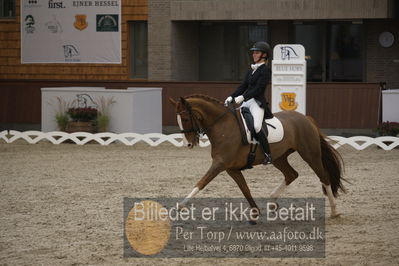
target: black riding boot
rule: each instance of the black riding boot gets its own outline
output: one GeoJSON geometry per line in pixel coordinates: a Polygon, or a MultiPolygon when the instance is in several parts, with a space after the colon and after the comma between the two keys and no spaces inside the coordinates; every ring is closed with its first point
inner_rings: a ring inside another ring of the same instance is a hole
{"type": "Polygon", "coordinates": [[[260,144],[261,147],[265,157],[263,163],[264,164],[271,164],[272,162],[272,157],[271,157],[269,144],[267,140],[267,138],[264,133],[263,130],[261,130],[256,134],[256,138],[260,144]]]}

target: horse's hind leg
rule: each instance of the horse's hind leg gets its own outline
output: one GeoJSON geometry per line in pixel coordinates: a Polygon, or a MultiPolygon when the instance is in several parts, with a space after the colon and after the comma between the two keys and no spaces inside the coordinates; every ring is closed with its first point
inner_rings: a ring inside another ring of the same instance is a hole
{"type": "Polygon", "coordinates": [[[340,215],[337,211],[334,196],[331,187],[329,179],[329,176],[323,165],[321,157],[321,150],[312,152],[308,150],[306,150],[306,152],[302,150],[297,150],[300,155],[308,164],[313,170],[319,178],[323,186],[326,190],[327,195],[329,202],[331,210],[331,217],[336,217],[340,215]]]}
{"type": "Polygon", "coordinates": [[[281,193],[285,190],[287,186],[291,183],[298,177],[298,173],[294,170],[288,162],[287,157],[287,156],[293,152],[294,151],[290,151],[285,154],[273,162],[273,165],[278,169],[284,174],[284,179],[282,183],[277,187],[274,189],[270,196],[271,198],[275,198],[279,197],[281,193]]]}

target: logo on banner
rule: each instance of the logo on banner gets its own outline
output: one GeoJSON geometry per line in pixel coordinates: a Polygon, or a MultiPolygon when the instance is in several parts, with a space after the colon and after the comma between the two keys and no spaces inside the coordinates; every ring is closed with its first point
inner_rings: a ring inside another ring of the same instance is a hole
{"type": "Polygon", "coordinates": [[[29,5],[33,4],[37,4],[38,1],[36,0],[28,0],[28,4],[31,4],[29,5]]]}
{"type": "Polygon", "coordinates": [[[78,59],[73,58],[80,55],[80,54],[77,48],[73,45],[63,45],[64,52],[64,56],[66,61],[81,61],[78,59]]]}
{"type": "Polygon", "coordinates": [[[299,58],[298,54],[296,53],[295,49],[290,46],[282,46],[280,47],[281,51],[281,56],[282,60],[286,60],[295,59],[299,58]]]}
{"type": "Polygon", "coordinates": [[[86,21],[87,17],[86,15],[82,14],[77,14],[79,15],[75,15],[75,19],[74,26],[75,28],[81,31],[88,27],[88,22],[86,21]]]}
{"type": "Polygon", "coordinates": [[[280,108],[287,111],[296,110],[298,106],[298,104],[296,101],[296,93],[290,93],[284,92],[286,93],[281,93],[282,100],[279,104],[280,108]]]}
{"type": "Polygon", "coordinates": [[[61,25],[58,20],[57,20],[55,15],[53,15],[53,19],[45,24],[49,32],[54,33],[62,33],[63,31],[61,25]]]}
{"type": "Polygon", "coordinates": [[[42,7],[38,2],[40,1],[36,0],[26,0],[28,1],[24,0],[26,1],[21,2],[21,6],[23,2],[24,9],[25,8],[35,8],[42,7]]]}
{"type": "Polygon", "coordinates": [[[52,0],[49,0],[48,3],[48,8],[65,8],[65,6],[64,6],[62,1],[56,2],[52,0]]]}
{"type": "Polygon", "coordinates": [[[26,33],[31,34],[35,31],[35,27],[33,26],[35,23],[34,17],[31,15],[27,15],[25,18],[25,29],[26,33]]]}
{"type": "Polygon", "coordinates": [[[103,15],[96,15],[96,31],[99,32],[118,32],[118,15],[114,14],[105,14],[103,15]]]}

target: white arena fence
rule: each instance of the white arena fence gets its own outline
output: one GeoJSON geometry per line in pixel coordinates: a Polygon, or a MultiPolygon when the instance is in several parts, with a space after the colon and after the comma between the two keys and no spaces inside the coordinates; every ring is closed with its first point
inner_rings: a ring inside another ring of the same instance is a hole
{"type": "MultiPolygon", "coordinates": [[[[25,131],[23,132],[11,130],[5,130],[0,132],[0,140],[3,140],[7,143],[12,143],[21,138],[30,144],[35,144],[41,141],[48,141],[54,144],[59,144],[68,141],[79,145],[83,145],[89,142],[94,141],[102,145],[109,145],[113,143],[122,143],[131,146],[139,142],[144,142],[154,147],[166,141],[177,147],[183,147],[183,139],[181,133],[171,134],[167,135],[158,133],[141,134],[133,133],[125,133],[119,134],[106,132],[93,134],[91,133],[83,132],[69,133],[57,131],[50,132],[32,131],[25,131]]],[[[355,136],[346,138],[339,136],[327,136],[334,148],[338,148],[346,144],[347,144],[358,150],[363,150],[371,145],[376,145],[385,150],[391,150],[394,148],[399,146],[399,138],[397,137],[386,136],[373,138],[364,136],[355,136]]],[[[200,139],[199,147],[206,147],[210,145],[210,143],[206,135],[200,139]]]]}

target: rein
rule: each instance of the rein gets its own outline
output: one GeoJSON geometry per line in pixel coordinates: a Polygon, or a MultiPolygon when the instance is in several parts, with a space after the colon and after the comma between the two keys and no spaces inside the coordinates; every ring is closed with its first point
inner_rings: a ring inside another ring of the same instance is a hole
{"type": "Polygon", "coordinates": [[[201,127],[200,123],[194,118],[193,112],[191,106],[187,104],[187,110],[177,113],[178,114],[180,115],[188,111],[192,127],[191,129],[184,129],[179,132],[182,133],[196,133],[196,137],[199,138],[201,135],[206,134],[206,130],[207,131],[211,128],[221,119],[230,111],[228,110],[226,111],[220,115],[208,126],[204,128],[205,127],[201,127]]]}

